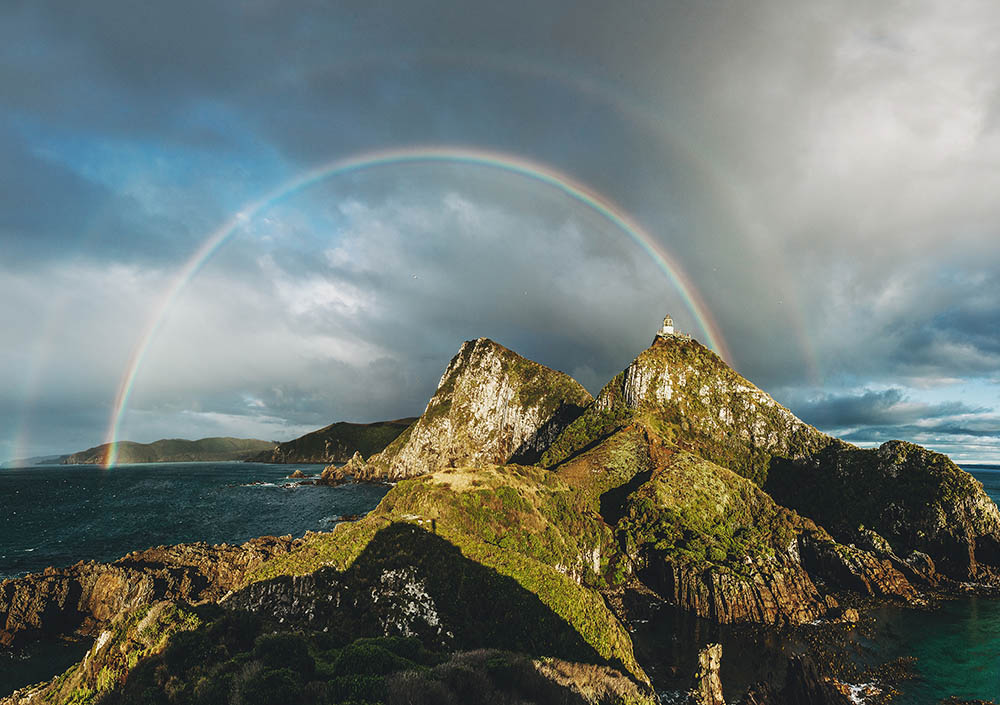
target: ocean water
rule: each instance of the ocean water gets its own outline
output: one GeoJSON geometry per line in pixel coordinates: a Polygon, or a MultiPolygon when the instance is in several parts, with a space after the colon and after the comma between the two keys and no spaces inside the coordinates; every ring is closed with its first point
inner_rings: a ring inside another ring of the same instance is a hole
{"type": "MultiPolygon", "coordinates": [[[[236,544],[261,535],[302,535],[308,530],[330,530],[340,516],[367,513],[382,499],[388,487],[368,484],[347,484],[335,487],[299,485],[285,477],[298,468],[307,474],[319,474],[322,465],[274,465],[250,463],[165,463],[118,466],[111,471],[92,466],[46,466],[18,469],[0,469],[0,579],[41,571],[48,566],[65,566],[80,560],[112,561],[133,550],[192,541],[236,544]]],[[[20,687],[52,678],[80,659],[90,646],[89,642],[39,643],[21,651],[0,650],[0,698],[20,687]]]]}
{"type": "Polygon", "coordinates": [[[54,466],[0,470],[0,579],[40,571],[49,566],[65,566],[80,560],[112,561],[133,550],[185,542],[240,543],[260,535],[303,535],[306,530],[329,530],[339,516],[369,512],[388,490],[383,485],[349,484],[336,487],[302,486],[284,478],[297,468],[308,474],[319,474],[322,465],[274,465],[251,463],[167,463],[126,465],[107,470],[93,466],[54,466]]]}

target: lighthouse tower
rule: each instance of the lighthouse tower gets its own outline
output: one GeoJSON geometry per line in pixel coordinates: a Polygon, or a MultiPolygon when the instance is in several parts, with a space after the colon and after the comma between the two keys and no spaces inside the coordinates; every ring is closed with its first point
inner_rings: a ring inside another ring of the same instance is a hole
{"type": "Polygon", "coordinates": [[[663,324],[661,328],[657,334],[658,337],[666,337],[674,335],[674,327],[672,319],[669,314],[663,319],[663,324]]]}

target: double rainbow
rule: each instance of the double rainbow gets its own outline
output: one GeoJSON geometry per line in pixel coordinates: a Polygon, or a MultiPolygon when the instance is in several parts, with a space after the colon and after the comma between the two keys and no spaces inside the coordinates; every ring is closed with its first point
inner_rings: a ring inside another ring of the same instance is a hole
{"type": "Polygon", "coordinates": [[[117,463],[119,430],[138,374],[152,341],[161,327],[169,310],[180,293],[212,256],[221,247],[244,225],[275,204],[328,178],[369,169],[404,164],[437,163],[462,164],[492,168],[525,177],[550,186],[597,212],[636,242],[652,259],[676,288],[703,332],[710,347],[727,360],[731,359],[722,334],[699,293],[678,265],[647,231],[610,200],[570,177],[552,168],[515,155],[479,149],[435,146],[373,151],[330,162],[306,172],[276,188],[259,200],[244,207],[209,235],[182,267],[155,310],[134,349],[119,385],[106,437],[108,446],[104,466],[110,468],[117,463]]]}

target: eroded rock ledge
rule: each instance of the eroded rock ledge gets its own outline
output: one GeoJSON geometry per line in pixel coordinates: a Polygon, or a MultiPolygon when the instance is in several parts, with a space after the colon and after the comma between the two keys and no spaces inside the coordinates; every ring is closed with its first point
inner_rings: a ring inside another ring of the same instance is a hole
{"type": "Polygon", "coordinates": [[[37,639],[78,633],[92,635],[122,612],[160,600],[181,600],[189,602],[216,601],[240,586],[247,571],[255,568],[268,559],[288,552],[302,541],[286,537],[258,537],[242,545],[192,543],[133,552],[112,563],[80,562],[65,568],[48,568],[43,572],[0,582],[0,646],[14,646],[37,639]]]}

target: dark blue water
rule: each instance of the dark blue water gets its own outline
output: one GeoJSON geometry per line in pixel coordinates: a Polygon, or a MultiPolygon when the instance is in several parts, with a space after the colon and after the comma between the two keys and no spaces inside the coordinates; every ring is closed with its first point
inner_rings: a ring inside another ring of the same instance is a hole
{"type": "MultiPolygon", "coordinates": [[[[237,463],[172,463],[121,466],[109,471],[93,466],[48,466],[18,469],[0,469],[0,579],[40,571],[49,565],[64,566],[82,560],[112,561],[131,551],[155,546],[197,541],[236,544],[261,535],[302,535],[308,530],[330,530],[341,515],[368,513],[388,490],[380,485],[348,484],[335,487],[301,485],[285,477],[298,468],[307,474],[318,474],[323,466],[237,463]]],[[[0,649],[0,698],[20,687],[52,678],[80,659],[91,644],[83,642],[38,643],[18,653],[0,649]]]]}
{"type": "Polygon", "coordinates": [[[65,566],[80,560],[112,561],[133,550],[185,542],[240,543],[259,535],[303,535],[306,530],[330,530],[340,515],[370,512],[388,489],[380,485],[348,484],[336,487],[302,486],[284,478],[297,468],[308,474],[321,472],[322,466],[237,463],[166,463],[121,466],[108,471],[95,466],[56,466],[0,470],[0,578],[41,571],[48,566],[65,566]]]}

